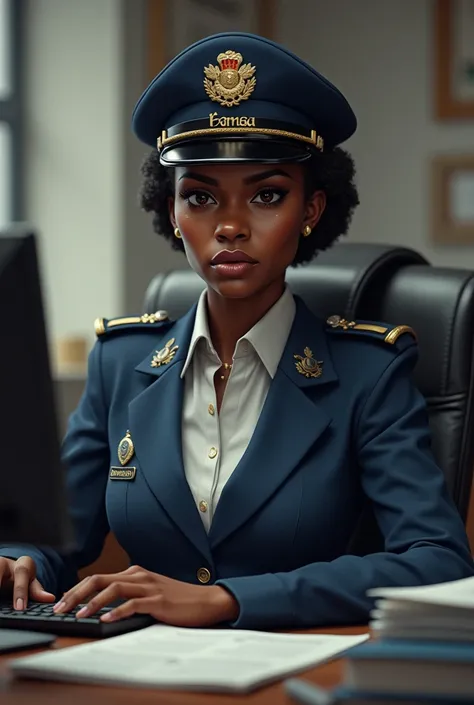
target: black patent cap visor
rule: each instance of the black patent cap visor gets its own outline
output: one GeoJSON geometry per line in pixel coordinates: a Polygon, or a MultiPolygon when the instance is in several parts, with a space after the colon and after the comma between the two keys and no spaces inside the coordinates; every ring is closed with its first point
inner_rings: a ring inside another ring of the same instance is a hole
{"type": "Polygon", "coordinates": [[[219,164],[226,163],[230,164],[247,163],[281,163],[302,162],[310,159],[316,150],[309,145],[292,140],[259,137],[235,138],[228,137],[216,139],[183,140],[173,145],[165,146],[160,152],[160,161],[163,166],[172,167],[196,164],[219,164]]]}

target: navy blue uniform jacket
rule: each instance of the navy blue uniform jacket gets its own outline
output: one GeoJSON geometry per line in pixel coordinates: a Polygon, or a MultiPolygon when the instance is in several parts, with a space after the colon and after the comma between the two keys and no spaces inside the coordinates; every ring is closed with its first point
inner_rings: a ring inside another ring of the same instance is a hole
{"type": "Polygon", "coordinates": [[[78,546],[67,558],[47,549],[2,547],[1,554],[16,557],[28,552],[36,560],[39,578],[45,588],[57,593],[75,583],[77,569],[98,558],[110,528],[135,565],[184,581],[198,583],[197,570],[208,568],[212,584],[219,583],[232,592],[241,607],[235,626],[245,628],[309,627],[319,625],[367,621],[372,602],[365,594],[370,587],[436,583],[473,575],[474,569],[462,521],[447,494],[443,477],[432,456],[425,403],[410,378],[418,353],[413,335],[404,334],[391,346],[379,333],[334,329],[316,319],[298,298],[295,320],[251,442],[224,489],[207,536],[184,475],[181,447],[181,422],[184,380],[180,378],[194,323],[195,308],[176,322],[118,326],[99,338],[90,355],[88,381],[81,402],[71,418],[64,444],[71,509],[78,546]],[[385,551],[361,557],[346,552],[366,497],[370,499],[385,542],[385,551]],[[110,466],[118,466],[117,447],[129,429],[136,451],[129,464],[137,469],[132,482],[110,479],[110,466]],[[322,364],[322,376],[310,379],[298,372],[294,355],[304,356],[306,346],[322,364]],[[152,368],[152,356],[173,337],[178,348],[171,363],[152,368]]]}

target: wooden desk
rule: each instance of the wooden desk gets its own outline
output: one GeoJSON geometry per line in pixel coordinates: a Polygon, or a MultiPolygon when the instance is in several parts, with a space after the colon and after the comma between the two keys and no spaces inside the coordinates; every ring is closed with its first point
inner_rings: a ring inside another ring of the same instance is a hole
{"type": "MultiPolygon", "coordinates": [[[[61,703],[65,705],[138,705],[217,705],[236,705],[240,703],[248,705],[289,705],[293,702],[285,694],[282,685],[278,683],[271,686],[262,688],[248,695],[226,695],[202,693],[193,693],[83,685],[57,683],[35,680],[15,680],[8,675],[8,661],[26,654],[26,651],[0,656],[0,705],[41,705],[61,703]]],[[[323,687],[330,688],[339,683],[342,676],[342,660],[337,660],[299,674],[304,678],[323,687]]],[[[359,627],[311,630],[311,633],[361,634],[366,632],[367,628],[359,627]]],[[[58,639],[55,649],[86,642],[86,639],[58,639]]]]}

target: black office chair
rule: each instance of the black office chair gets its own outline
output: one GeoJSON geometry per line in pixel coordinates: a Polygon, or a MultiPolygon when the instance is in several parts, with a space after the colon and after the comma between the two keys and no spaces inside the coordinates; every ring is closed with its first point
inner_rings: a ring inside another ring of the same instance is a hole
{"type": "MultiPolygon", "coordinates": [[[[473,398],[474,364],[473,360],[474,302],[474,271],[433,267],[418,253],[411,249],[372,244],[337,244],[320,255],[314,263],[288,271],[287,280],[293,292],[300,296],[315,314],[324,319],[333,314],[338,314],[349,320],[355,318],[410,325],[416,330],[419,347],[419,360],[413,380],[426,398],[433,437],[433,450],[438,463],[445,473],[449,489],[462,517],[466,522],[474,469],[473,398]]],[[[167,310],[173,319],[183,315],[197,299],[204,286],[203,281],[191,270],[181,270],[155,276],[146,291],[145,311],[167,310]]],[[[360,555],[381,549],[381,538],[371,512],[365,513],[350,551],[360,555]]]]}

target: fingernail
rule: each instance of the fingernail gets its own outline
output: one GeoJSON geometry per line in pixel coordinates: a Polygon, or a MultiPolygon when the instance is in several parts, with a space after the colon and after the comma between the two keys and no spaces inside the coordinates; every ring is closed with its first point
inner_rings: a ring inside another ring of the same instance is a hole
{"type": "Polygon", "coordinates": [[[88,606],[86,606],[82,608],[76,613],[76,617],[78,618],[85,617],[89,614],[89,610],[88,606]]]}
{"type": "Polygon", "coordinates": [[[54,604],[53,611],[55,612],[59,612],[65,610],[66,604],[64,601],[60,601],[58,604],[57,602],[55,606],[54,604]]]}
{"type": "Polygon", "coordinates": [[[114,620],[114,616],[113,612],[108,612],[101,616],[101,621],[105,621],[107,622],[112,621],[114,620]]]}
{"type": "Polygon", "coordinates": [[[18,598],[16,601],[16,610],[22,611],[23,609],[24,611],[24,601],[22,598],[18,598]]]}

